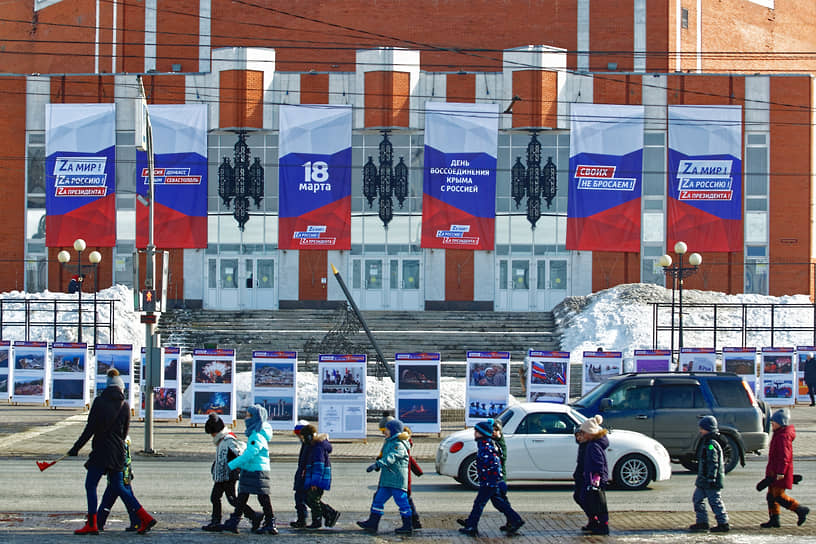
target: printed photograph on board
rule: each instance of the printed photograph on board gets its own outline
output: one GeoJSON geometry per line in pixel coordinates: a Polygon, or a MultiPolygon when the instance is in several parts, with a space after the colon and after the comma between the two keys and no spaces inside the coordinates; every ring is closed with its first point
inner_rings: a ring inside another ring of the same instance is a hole
{"type": "Polygon", "coordinates": [[[85,354],[75,353],[69,354],[57,352],[53,357],[53,371],[56,373],[81,373],[85,371],[85,354]]]}
{"type": "Polygon", "coordinates": [[[565,385],[569,361],[531,361],[530,366],[530,376],[531,384],[536,385],[565,385]]]}
{"type": "Polygon", "coordinates": [[[438,399],[404,399],[400,398],[398,405],[398,419],[406,424],[427,423],[436,423],[438,415],[438,399]]]}
{"type": "Polygon", "coordinates": [[[505,399],[498,399],[480,396],[471,394],[468,407],[468,417],[475,418],[490,418],[494,417],[503,411],[507,406],[505,399]]]}
{"type": "Polygon", "coordinates": [[[2,349],[4,350],[0,350],[0,369],[3,369],[8,368],[9,364],[9,351],[6,349],[2,349]]]}
{"type": "Polygon", "coordinates": [[[225,415],[230,413],[231,403],[231,392],[214,392],[196,391],[194,398],[194,414],[201,415],[207,415],[213,413],[220,415],[225,415]]]}
{"type": "MultiPolygon", "coordinates": [[[[107,386],[107,377],[97,377],[95,391],[95,397],[99,397],[107,386]]],[[[124,391],[124,395],[126,399],[130,399],[130,384],[128,380],[123,380],[125,386],[124,391]]]]}
{"type": "Polygon", "coordinates": [[[781,354],[779,355],[763,354],[763,370],[765,374],[785,374],[792,373],[793,369],[792,363],[793,359],[792,354],[781,354]]]}
{"type": "Polygon", "coordinates": [[[605,361],[600,359],[595,363],[589,363],[584,366],[585,376],[585,382],[590,383],[599,383],[604,382],[611,378],[620,374],[621,373],[620,360],[615,360],[605,361]]]}
{"type": "Polygon", "coordinates": [[[682,372],[714,372],[716,361],[711,359],[710,357],[704,357],[695,357],[690,360],[683,361],[682,366],[682,372]]]}
{"type": "Polygon", "coordinates": [[[731,372],[742,375],[751,375],[755,374],[755,356],[747,356],[743,357],[728,358],[724,360],[725,372],[731,372]]]}
{"type": "Polygon", "coordinates": [[[232,360],[195,360],[195,365],[196,369],[195,376],[195,382],[201,384],[228,384],[232,383],[232,360]]]}
{"type": "Polygon", "coordinates": [[[15,352],[14,361],[14,368],[17,370],[43,370],[45,367],[45,354],[41,352],[15,352]]]}
{"type": "Polygon", "coordinates": [[[268,416],[268,420],[273,421],[288,421],[293,419],[293,410],[294,405],[292,396],[264,396],[255,396],[255,404],[260,404],[266,409],[268,416]]]}
{"type": "Polygon", "coordinates": [[[0,393],[8,393],[8,374],[0,374],[0,393]]]}
{"type": "Polygon", "coordinates": [[[347,365],[343,364],[335,365],[324,365],[321,366],[323,375],[321,377],[322,381],[321,388],[323,394],[354,394],[363,392],[362,386],[363,380],[364,365],[347,365]]]}
{"type": "Polygon", "coordinates": [[[255,361],[255,387],[271,387],[290,388],[294,386],[294,364],[281,362],[261,362],[255,361]]]}
{"type": "Polygon", "coordinates": [[[530,397],[530,402],[547,402],[559,404],[566,404],[566,393],[558,392],[531,392],[530,397]]]}
{"type": "Polygon", "coordinates": [[[402,390],[434,390],[439,388],[438,365],[421,365],[399,364],[398,388],[402,390]]]}
{"type": "Polygon", "coordinates": [[[164,364],[164,377],[165,381],[173,381],[178,379],[178,372],[177,368],[178,362],[178,355],[165,355],[164,364]]]}
{"type": "Polygon", "coordinates": [[[636,359],[636,372],[668,372],[671,364],[668,359],[636,359]]]}
{"type": "Polygon", "coordinates": [[[106,375],[110,368],[116,368],[121,376],[126,376],[130,374],[131,352],[127,351],[101,350],[97,352],[97,367],[96,371],[97,375],[106,375]]]}
{"type": "Polygon", "coordinates": [[[469,385],[479,387],[505,387],[507,383],[507,376],[508,362],[493,362],[489,363],[470,361],[470,380],[469,385]]]}
{"type": "Polygon", "coordinates": [[[793,392],[793,379],[780,379],[773,377],[765,377],[763,380],[763,390],[765,399],[783,398],[786,399],[792,398],[793,392]]]}
{"type": "Polygon", "coordinates": [[[83,399],[83,394],[84,380],[61,380],[53,379],[52,394],[52,398],[56,400],[59,399],[65,399],[76,400],[83,399]]]}
{"type": "Polygon", "coordinates": [[[36,377],[21,377],[15,376],[14,381],[14,396],[38,396],[43,394],[43,379],[36,377]]]}
{"type": "MultiPolygon", "coordinates": [[[[177,411],[177,392],[175,388],[154,388],[154,410],[169,411],[177,411]]],[[[144,411],[145,408],[145,396],[142,392],[141,399],[141,406],[144,411]]]]}

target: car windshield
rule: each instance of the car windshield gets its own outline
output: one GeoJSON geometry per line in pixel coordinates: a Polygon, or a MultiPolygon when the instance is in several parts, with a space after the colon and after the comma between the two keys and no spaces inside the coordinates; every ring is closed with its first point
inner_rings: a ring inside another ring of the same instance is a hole
{"type": "Polygon", "coordinates": [[[601,384],[590,392],[571,404],[572,406],[579,407],[587,407],[596,404],[599,400],[608,396],[609,390],[613,387],[615,382],[611,381],[608,381],[601,384]]]}
{"type": "Polygon", "coordinates": [[[513,416],[514,412],[512,408],[507,408],[495,418],[498,419],[503,428],[513,416]]]}

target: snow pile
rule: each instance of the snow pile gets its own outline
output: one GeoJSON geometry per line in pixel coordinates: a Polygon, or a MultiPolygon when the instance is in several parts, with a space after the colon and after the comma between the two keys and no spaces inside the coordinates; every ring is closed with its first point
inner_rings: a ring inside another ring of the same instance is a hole
{"type": "MultiPolygon", "coordinates": [[[[671,303],[672,290],[652,284],[624,284],[583,297],[571,297],[565,300],[556,311],[561,334],[561,350],[571,352],[571,363],[581,363],[583,351],[594,351],[598,346],[608,351],[622,351],[624,358],[632,358],[634,349],[652,349],[653,311],[652,302],[671,303]]],[[[751,294],[728,295],[720,292],[684,290],[684,345],[688,347],[712,347],[713,337],[710,331],[687,330],[695,326],[711,326],[713,322],[713,308],[686,308],[687,303],[767,304],[812,304],[807,294],[777,297],[751,294]]],[[[809,325],[814,321],[812,308],[777,309],[775,313],[776,326],[809,325]]],[[[780,346],[791,346],[812,343],[812,332],[785,332],[775,331],[774,344],[780,346]]],[[[742,327],[742,308],[727,309],[719,308],[717,316],[718,327],[742,327]]],[[[746,320],[751,326],[770,325],[770,308],[754,308],[748,312],[746,320]]],[[[718,332],[717,346],[743,346],[740,331],[718,332]]],[[[771,346],[770,333],[757,333],[749,337],[747,346],[771,346]]],[[[669,349],[671,340],[669,331],[662,331],[658,348],[669,349]]],[[[670,325],[670,309],[662,308],[660,325],[670,325]]]]}

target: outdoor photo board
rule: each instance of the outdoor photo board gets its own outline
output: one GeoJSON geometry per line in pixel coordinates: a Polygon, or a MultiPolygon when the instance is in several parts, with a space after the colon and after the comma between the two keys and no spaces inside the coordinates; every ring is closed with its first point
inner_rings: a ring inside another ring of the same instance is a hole
{"type": "Polygon", "coordinates": [[[367,355],[321,354],[318,359],[318,395],[319,429],[321,433],[327,433],[333,438],[366,439],[366,381],[367,355]]]}
{"type": "Polygon", "coordinates": [[[490,352],[468,351],[466,361],[467,366],[466,379],[465,422],[468,427],[488,418],[494,418],[508,406],[509,398],[510,352],[490,352]]]}
{"type": "Polygon", "coordinates": [[[722,347],[722,370],[725,372],[732,372],[742,377],[744,381],[748,384],[750,390],[757,394],[758,390],[757,369],[757,352],[756,347],[722,347]]]}
{"type": "Polygon", "coordinates": [[[193,402],[191,412],[191,424],[205,423],[211,413],[217,414],[226,425],[231,425],[236,420],[236,416],[235,349],[195,349],[193,353],[193,360],[192,381],[191,385],[193,402]]]}
{"type": "Polygon", "coordinates": [[[395,417],[409,427],[413,433],[441,433],[441,404],[440,397],[441,353],[395,353],[395,398],[396,412],[395,417]]]}
{"type": "Polygon", "coordinates": [[[253,404],[263,405],[268,415],[267,420],[274,430],[291,430],[294,426],[297,419],[297,351],[252,351],[252,385],[251,392],[253,404]]]}
{"type": "Polygon", "coordinates": [[[13,366],[12,370],[13,388],[10,394],[10,400],[17,403],[47,404],[50,398],[48,385],[50,380],[51,369],[48,363],[48,355],[47,342],[41,341],[15,341],[12,346],[13,366]]]}
{"type": "Polygon", "coordinates": [[[716,350],[713,348],[700,348],[684,347],[680,348],[679,363],[679,370],[683,372],[716,372],[716,350]]]}
{"type": "Polygon", "coordinates": [[[526,398],[527,402],[548,402],[558,404],[566,404],[569,397],[570,353],[559,351],[544,351],[528,350],[527,357],[528,367],[526,388],[527,392],[526,398]]]}
{"type": "Polygon", "coordinates": [[[95,351],[96,360],[94,382],[94,398],[98,397],[107,386],[107,373],[110,368],[116,368],[125,386],[124,396],[135,414],[135,391],[133,378],[134,374],[133,349],[132,344],[98,344],[95,351]]]}
{"type": "Polygon", "coordinates": [[[634,350],[635,366],[635,372],[671,372],[673,367],[672,358],[672,354],[671,350],[652,350],[645,349],[641,350],[634,350]]]}
{"type": "Polygon", "coordinates": [[[0,341],[0,399],[9,400],[11,388],[10,386],[13,374],[12,371],[13,365],[10,365],[11,347],[11,341],[0,341]]]}
{"type": "Polygon", "coordinates": [[[582,395],[585,395],[602,383],[614,376],[621,375],[623,366],[622,352],[618,351],[583,351],[582,395]]]}
{"type": "Polygon", "coordinates": [[[797,346],[796,349],[797,354],[796,358],[797,364],[796,376],[797,378],[796,401],[799,402],[810,403],[810,398],[808,392],[808,388],[804,378],[805,365],[809,358],[816,358],[816,346],[797,346]]]}
{"type": "Polygon", "coordinates": [[[762,398],[769,405],[791,405],[795,403],[794,386],[797,382],[794,364],[795,353],[793,347],[762,347],[761,352],[760,383],[762,398]]]}
{"type": "MultiPolygon", "coordinates": [[[[162,362],[164,387],[154,388],[153,409],[153,417],[157,419],[180,420],[182,415],[181,396],[180,392],[181,386],[180,359],[180,347],[163,347],[162,352],[162,362]]],[[[144,346],[141,350],[140,364],[139,417],[144,420],[146,407],[145,380],[146,351],[144,346]]]]}
{"type": "Polygon", "coordinates": [[[88,352],[87,344],[82,343],[57,342],[52,344],[52,368],[50,384],[51,388],[51,406],[68,407],[86,407],[90,405],[89,386],[87,382],[88,352]]]}

